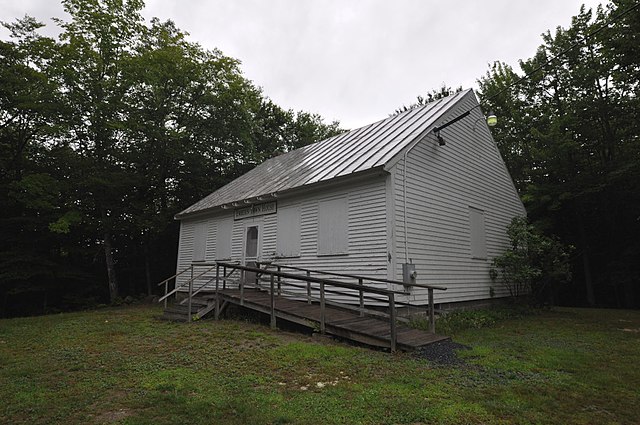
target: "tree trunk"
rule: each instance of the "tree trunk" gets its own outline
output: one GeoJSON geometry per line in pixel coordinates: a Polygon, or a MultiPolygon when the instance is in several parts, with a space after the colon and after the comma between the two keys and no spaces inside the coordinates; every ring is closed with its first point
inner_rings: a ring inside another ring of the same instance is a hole
{"type": "Polygon", "coordinates": [[[8,295],[8,291],[4,291],[3,296],[2,309],[1,307],[0,314],[0,318],[5,318],[6,316],[6,308],[8,295]]]}
{"type": "Polygon", "coordinates": [[[117,281],[114,261],[112,251],[112,244],[111,233],[108,231],[104,231],[104,240],[103,244],[105,253],[105,257],[107,270],[110,300],[111,303],[116,302],[115,301],[118,296],[118,285],[117,281]]]}
{"type": "Polygon", "coordinates": [[[583,217],[578,216],[579,224],[579,229],[582,242],[583,254],[582,253],[583,263],[584,277],[585,281],[586,299],[589,306],[595,306],[595,299],[593,287],[593,283],[591,273],[591,267],[589,257],[589,241],[588,243],[583,217]]]}
{"type": "Polygon", "coordinates": [[[590,263],[589,258],[588,251],[587,247],[585,247],[582,255],[583,259],[583,263],[585,283],[586,295],[587,303],[591,306],[595,306],[595,298],[593,289],[593,285],[590,268],[590,263]]]}
{"type": "Polygon", "coordinates": [[[145,268],[146,281],[147,291],[147,295],[151,296],[152,294],[151,268],[150,263],[150,251],[147,243],[146,242],[144,246],[145,268]]]}

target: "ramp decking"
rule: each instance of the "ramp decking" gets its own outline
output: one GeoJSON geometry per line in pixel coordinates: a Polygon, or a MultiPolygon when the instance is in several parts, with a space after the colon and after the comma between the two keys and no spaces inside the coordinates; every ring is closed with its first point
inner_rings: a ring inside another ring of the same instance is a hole
{"type": "MultiPolygon", "coordinates": [[[[390,321],[374,317],[362,316],[357,312],[350,311],[334,306],[325,306],[325,333],[377,347],[390,347],[391,339],[390,321]]],[[[275,296],[275,316],[279,319],[290,321],[311,328],[320,329],[321,317],[321,306],[316,303],[310,304],[302,300],[297,300],[280,296],[275,296]]],[[[242,304],[239,289],[227,289],[220,292],[223,300],[238,305],[267,314],[271,313],[271,304],[270,294],[265,291],[253,290],[245,290],[242,304]]],[[[396,329],[397,337],[396,343],[398,348],[402,350],[414,350],[437,341],[448,339],[447,337],[412,328],[399,324],[396,329]]]]}
{"type": "MultiPolygon", "coordinates": [[[[429,317],[430,331],[415,329],[401,323],[403,319],[396,316],[397,305],[409,305],[395,300],[395,296],[408,295],[406,291],[386,289],[365,284],[365,279],[373,281],[377,279],[341,274],[332,274],[341,278],[356,278],[358,283],[354,283],[312,276],[312,271],[288,266],[288,270],[303,271],[304,275],[283,271],[284,266],[277,266],[277,270],[220,262],[212,264],[201,264],[200,267],[211,267],[196,275],[191,267],[191,278],[188,282],[187,298],[180,303],[166,308],[164,318],[189,321],[214,313],[216,320],[230,303],[269,315],[271,320],[271,327],[276,328],[278,319],[301,325],[331,335],[372,346],[411,351],[448,338],[435,333],[434,327],[433,290],[442,288],[424,285],[429,291],[429,317]],[[365,305],[365,299],[383,301],[381,310],[365,305]],[[354,297],[351,303],[328,298],[329,294],[354,297]],[[193,283],[202,276],[207,281],[194,290],[193,283]],[[215,269],[215,277],[210,278],[205,275],[215,269]],[[215,281],[215,290],[206,285],[215,281]]],[[[161,301],[178,292],[180,285],[166,294],[161,301]]],[[[403,282],[376,280],[380,281],[403,286],[403,282]]]]}

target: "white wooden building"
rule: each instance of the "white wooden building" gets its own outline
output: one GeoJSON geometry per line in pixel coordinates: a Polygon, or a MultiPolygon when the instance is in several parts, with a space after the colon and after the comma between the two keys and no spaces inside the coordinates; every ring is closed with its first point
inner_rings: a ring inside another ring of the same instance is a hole
{"type": "MultiPolygon", "coordinates": [[[[312,269],[403,281],[403,269],[416,268],[418,283],[446,286],[449,290],[436,293],[436,304],[479,300],[508,295],[501,287],[492,288],[489,272],[491,260],[507,248],[506,227],[515,215],[524,215],[525,211],[472,91],[467,90],[426,105],[270,159],[178,214],[175,218],[181,221],[177,271],[185,269],[193,262],[222,260],[246,262],[259,260],[312,269]],[[438,131],[433,131],[469,111],[468,115],[438,131]]],[[[426,303],[426,291],[414,288],[409,300],[416,304],[426,303]]],[[[379,283],[384,287],[394,284],[379,283]]]]}

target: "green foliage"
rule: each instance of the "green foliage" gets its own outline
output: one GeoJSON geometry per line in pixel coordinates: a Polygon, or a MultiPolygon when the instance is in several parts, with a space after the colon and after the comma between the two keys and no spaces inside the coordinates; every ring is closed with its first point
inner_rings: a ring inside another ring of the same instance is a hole
{"type": "Polygon", "coordinates": [[[529,223],[525,217],[514,217],[506,230],[510,240],[510,248],[501,255],[493,258],[490,274],[492,280],[500,282],[508,289],[511,296],[514,300],[524,296],[531,296],[534,303],[542,303],[550,301],[550,296],[556,291],[558,286],[567,283],[572,278],[568,260],[570,248],[564,247],[557,239],[546,236],[529,223]]]}
{"type": "Polygon", "coordinates": [[[511,306],[507,307],[497,307],[489,309],[467,310],[454,311],[446,314],[437,321],[437,326],[438,332],[446,335],[457,334],[462,331],[490,327],[506,320],[524,317],[533,314],[534,310],[519,306],[511,306]]]}
{"type": "Polygon", "coordinates": [[[79,212],[74,210],[70,210],[63,215],[54,222],[49,224],[49,228],[52,232],[57,233],[67,234],[70,232],[71,226],[81,223],[82,217],[79,212]]]}
{"type": "Polygon", "coordinates": [[[640,72],[640,59],[635,48],[640,37],[640,13],[634,0],[613,1],[594,10],[582,7],[568,28],[558,28],[543,35],[543,41],[532,58],[520,62],[520,72],[497,61],[479,82],[483,107],[500,115],[500,124],[492,129],[497,144],[526,206],[530,219],[544,229],[559,236],[563,243],[578,247],[572,268],[575,278],[568,302],[636,307],[640,301],[640,262],[630,260],[640,254],[640,223],[637,212],[640,202],[640,122],[637,115],[640,105],[637,76],[640,72]],[[635,7],[632,11],[619,18],[622,13],[635,7]],[[550,59],[563,52],[557,60],[550,59]]]}
{"type": "MultiPolygon", "coordinates": [[[[437,317],[436,328],[438,334],[447,335],[456,335],[463,331],[475,329],[480,329],[493,326],[503,321],[510,319],[521,318],[536,313],[536,310],[524,305],[511,305],[507,306],[497,306],[493,308],[483,309],[453,310],[437,317]]],[[[416,316],[411,318],[410,325],[418,329],[429,330],[429,326],[428,319],[423,316],[416,316]]]]}
{"type": "Polygon", "coordinates": [[[394,115],[410,110],[414,108],[428,104],[443,98],[460,92],[463,90],[462,86],[457,87],[455,90],[443,83],[439,89],[434,89],[428,92],[427,92],[426,96],[418,95],[415,102],[408,106],[404,105],[400,108],[394,111],[394,115]]]}
{"type": "Polygon", "coordinates": [[[83,296],[116,301],[121,295],[153,291],[152,283],[174,272],[178,231],[173,215],[272,156],[341,132],[337,123],[325,124],[318,115],[282,109],[264,96],[259,89],[242,75],[239,61],[194,43],[172,21],[143,20],[143,0],[63,0],[68,19],[56,19],[61,34],[54,39],[37,34],[43,24],[28,16],[3,25],[12,33],[9,41],[0,40],[0,204],[0,231],[4,239],[0,251],[0,298],[8,294],[9,300],[0,306],[0,316],[6,313],[4,306],[22,303],[13,295],[31,287],[40,289],[46,304],[59,302],[71,292],[81,293],[78,287],[62,277],[85,281],[82,288],[93,288],[83,296]]]}

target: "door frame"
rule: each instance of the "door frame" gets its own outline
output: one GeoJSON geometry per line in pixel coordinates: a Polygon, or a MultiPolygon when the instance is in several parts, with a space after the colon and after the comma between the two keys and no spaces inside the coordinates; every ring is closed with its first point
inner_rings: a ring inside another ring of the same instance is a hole
{"type": "Polygon", "coordinates": [[[250,257],[248,261],[260,261],[262,248],[262,238],[263,222],[262,218],[250,218],[243,220],[242,246],[242,250],[241,263],[246,266],[247,258],[246,254],[247,242],[247,231],[249,227],[257,227],[258,231],[257,250],[256,257],[250,257]]]}

